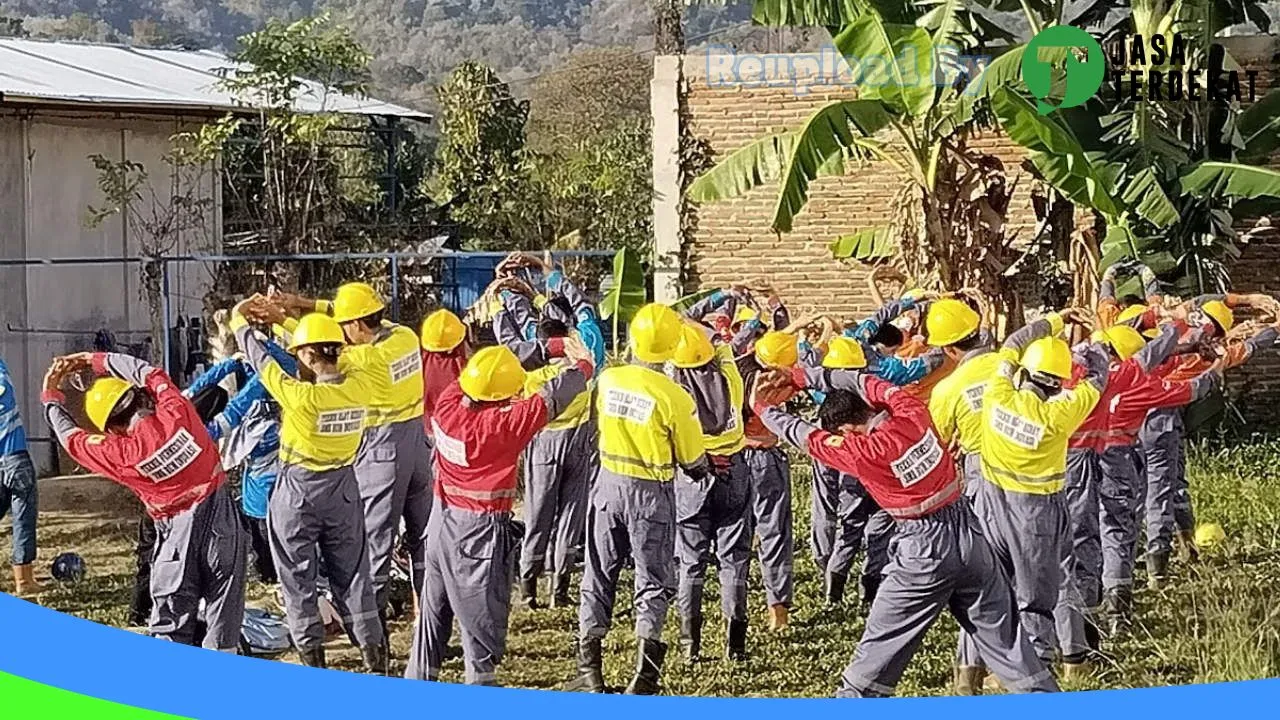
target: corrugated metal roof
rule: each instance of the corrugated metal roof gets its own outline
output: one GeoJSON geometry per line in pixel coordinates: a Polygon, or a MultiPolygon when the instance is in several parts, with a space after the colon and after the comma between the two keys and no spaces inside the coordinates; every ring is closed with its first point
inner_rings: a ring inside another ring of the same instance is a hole
{"type": "MultiPolygon", "coordinates": [[[[126,46],[0,38],[0,100],[5,103],[38,102],[80,103],[92,105],[225,111],[244,107],[217,86],[219,70],[236,66],[233,61],[218,52],[136,48],[126,46]]],[[[311,82],[295,103],[299,112],[325,111],[369,115],[388,115],[426,120],[431,117],[425,113],[374,99],[331,93],[325,99],[322,85],[311,82]]]]}

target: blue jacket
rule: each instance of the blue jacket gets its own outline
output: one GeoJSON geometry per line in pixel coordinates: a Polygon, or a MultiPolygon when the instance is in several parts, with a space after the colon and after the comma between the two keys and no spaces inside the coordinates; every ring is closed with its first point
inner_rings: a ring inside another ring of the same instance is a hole
{"type": "Polygon", "coordinates": [[[6,364],[0,359],[0,456],[6,456],[27,451],[27,440],[16,394],[13,387],[9,371],[6,364]]]}
{"type": "Polygon", "coordinates": [[[944,360],[942,352],[936,349],[925,355],[916,358],[906,359],[884,354],[871,345],[870,340],[882,326],[915,307],[914,300],[910,297],[888,303],[869,318],[861,322],[854,328],[845,331],[844,335],[858,341],[862,346],[868,362],[866,372],[897,386],[905,386],[923,379],[940,366],[944,360]]]}

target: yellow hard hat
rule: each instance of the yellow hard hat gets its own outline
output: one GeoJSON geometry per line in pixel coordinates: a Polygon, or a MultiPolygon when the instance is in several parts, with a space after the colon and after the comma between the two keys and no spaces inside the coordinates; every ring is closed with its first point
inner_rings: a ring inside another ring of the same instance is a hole
{"type": "Polygon", "coordinates": [[[353,282],[342,285],[337,292],[332,306],[334,320],[340,324],[349,322],[370,316],[384,309],[385,303],[374,288],[363,282],[353,282]]]}
{"type": "Polygon", "coordinates": [[[904,299],[908,298],[914,301],[924,296],[928,292],[922,288],[915,288],[908,291],[904,292],[902,296],[904,299]]]}
{"type": "Polygon", "coordinates": [[[1196,529],[1194,539],[1197,546],[1201,548],[1210,548],[1224,542],[1227,538],[1223,528],[1220,524],[1214,523],[1202,523],[1196,529]]]}
{"type": "Polygon", "coordinates": [[[96,379],[85,396],[84,401],[85,412],[92,423],[100,430],[105,430],[107,422],[112,412],[122,399],[133,390],[134,386],[122,379],[108,376],[96,379]]]}
{"type": "Polygon", "coordinates": [[[1148,306],[1141,304],[1135,304],[1124,308],[1119,314],[1116,319],[1116,324],[1127,324],[1142,317],[1149,309],[1148,306]]]}
{"type": "Polygon", "coordinates": [[[1047,337],[1035,340],[1026,349],[1021,360],[1021,365],[1030,371],[1052,376],[1062,379],[1070,379],[1072,372],[1072,358],[1070,349],[1066,342],[1056,337],[1047,337]]]}
{"type": "Polygon", "coordinates": [[[431,352],[448,352],[453,350],[462,342],[466,335],[466,327],[456,315],[447,309],[439,309],[426,317],[422,322],[420,335],[422,348],[431,352]]]}
{"type": "Polygon", "coordinates": [[[949,297],[930,304],[926,319],[927,340],[929,345],[937,347],[944,347],[963,341],[979,330],[981,320],[977,312],[964,302],[949,297]]]}
{"type": "Polygon", "coordinates": [[[499,401],[506,400],[514,396],[524,387],[525,371],[514,353],[505,346],[490,346],[480,350],[473,355],[462,371],[459,381],[462,390],[471,399],[481,401],[499,401]]]}
{"type": "Polygon", "coordinates": [[[631,321],[629,326],[630,346],[633,354],[640,361],[650,363],[661,363],[671,359],[681,339],[684,324],[679,314],[666,305],[658,303],[653,303],[643,306],[631,321]]]}
{"type": "Polygon", "coordinates": [[[732,321],[733,326],[749,321],[758,319],[759,315],[758,311],[751,307],[743,305],[737,308],[732,321]]]}
{"type": "Polygon", "coordinates": [[[1128,360],[1145,347],[1146,341],[1142,334],[1132,327],[1127,325],[1116,325],[1109,328],[1095,332],[1093,338],[1096,342],[1102,342],[1110,347],[1121,361],[1128,360]]]}
{"type": "Polygon", "coordinates": [[[345,337],[337,321],[329,316],[322,313],[310,313],[302,318],[292,333],[288,351],[294,354],[300,348],[308,345],[331,344],[345,345],[345,337]]]}
{"type": "Polygon", "coordinates": [[[799,360],[798,341],[794,335],[776,331],[771,331],[764,334],[755,344],[755,357],[760,364],[767,368],[792,368],[799,360]]]}
{"type": "Polygon", "coordinates": [[[690,324],[685,324],[681,332],[681,338],[671,359],[675,366],[681,368],[693,368],[700,367],[711,361],[714,356],[715,352],[710,340],[702,329],[690,324]]]}
{"type": "Polygon", "coordinates": [[[831,369],[845,369],[849,370],[860,369],[867,367],[867,361],[864,350],[860,343],[850,338],[838,335],[830,340],[827,351],[822,361],[823,367],[831,369]]]}
{"type": "Polygon", "coordinates": [[[1206,303],[1200,308],[1216,322],[1223,332],[1228,332],[1233,328],[1235,323],[1233,311],[1223,302],[1214,300],[1206,303]]]}

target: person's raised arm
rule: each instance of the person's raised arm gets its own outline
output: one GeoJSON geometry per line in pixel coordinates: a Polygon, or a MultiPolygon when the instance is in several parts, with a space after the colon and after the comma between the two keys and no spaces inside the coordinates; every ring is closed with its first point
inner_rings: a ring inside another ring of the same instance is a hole
{"type": "Polygon", "coordinates": [[[1143,371],[1148,373],[1165,362],[1174,352],[1178,346],[1179,340],[1179,333],[1177,328],[1171,324],[1160,325],[1160,334],[1145,345],[1134,357],[1136,361],[1143,371]]]}

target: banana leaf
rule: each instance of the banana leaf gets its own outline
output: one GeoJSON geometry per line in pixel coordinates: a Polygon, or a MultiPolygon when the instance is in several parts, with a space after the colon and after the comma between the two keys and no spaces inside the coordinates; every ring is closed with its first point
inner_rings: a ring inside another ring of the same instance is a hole
{"type": "Polygon", "coordinates": [[[881,226],[861,230],[852,234],[841,236],[830,243],[829,248],[834,258],[839,259],[854,259],[862,261],[867,261],[892,257],[896,250],[896,244],[893,240],[888,227],[881,226]]]}
{"type": "Polygon", "coordinates": [[[619,324],[628,322],[646,302],[646,281],[638,254],[630,248],[624,248],[615,254],[613,265],[612,285],[602,299],[599,309],[602,318],[612,322],[612,334],[615,354],[618,350],[619,338],[619,324]]]}
{"type": "Polygon", "coordinates": [[[1236,163],[1206,161],[1197,164],[1181,178],[1182,188],[1184,192],[1201,197],[1210,197],[1216,195],[1225,195],[1251,199],[1265,196],[1280,197],[1280,172],[1266,168],[1236,163]]]}
{"type": "Polygon", "coordinates": [[[885,22],[878,14],[868,13],[842,29],[833,41],[838,51],[852,65],[860,99],[881,99],[895,111],[913,118],[922,117],[932,105],[937,89],[934,77],[934,47],[928,32],[923,28],[885,22]]]}

